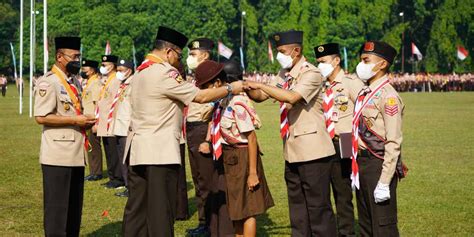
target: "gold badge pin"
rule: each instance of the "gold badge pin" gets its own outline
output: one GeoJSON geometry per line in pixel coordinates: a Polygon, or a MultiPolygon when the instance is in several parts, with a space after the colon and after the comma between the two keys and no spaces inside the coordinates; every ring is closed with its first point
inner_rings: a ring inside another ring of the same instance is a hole
{"type": "Polygon", "coordinates": [[[319,46],[318,48],[318,52],[322,53],[324,51],[324,47],[323,46],[319,46]]]}
{"type": "Polygon", "coordinates": [[[337,92],[341,92],[345,89],[344,88],[341,88],[337,89],[337,92]]]}
{"type": "Polygon", "coordinates": [[[199,48],[200,46],[199,41],[194,41],[192,44],[192,48],[195,49],[199,48]]]}
{"type": "Polygon", "coordinates": [[[64,109],[67,111],[71,110],[70,109],[70,105],[68,103],[64,103],[64,109]]]}
{"type": "Polygon", "coordinates": [[[107,56],[103,56],[102,60],[103,58],[103,61],[105,61],[107,60],[107,56]]]}
{"type": "Polygon", "coordinates": [[[86,63],[85,59],[82,63],[83,64],[85,64],[86,63]]]}
{"type": "Polygon", "coordinates": [[[122,60],[121,59],[120,64],[124,64],[125,62],[126,61],[122,60]]]}
{"type": "Polygon", "coordinates": [[[280,36],[279,35],[275,35],[274,37],[275,41],[279,41],[280,40],[280,36]]]}
{"type": "Polygon", "coordinates": [[[373,123],[369,120],[366,121],[368,128],[369,128],[373,127],[373,123]]]}
{"type": "Polygon", "coordinates": [[[179,83],[183,82],[184,80],[181,75],[178,76],[174,79],[179,83]]]}
{"type": "Polygon", "coordinates": [[[39,90],[39,94],[42,98],[43,97],[46,95],[46,89],[41,89],[39,90]]]}
{"type": "Polygon", "coordinates": [[[348,108],[348,106],[346,105],[341,105],[339,109],[343,112],[345,112],[348,108]]]}

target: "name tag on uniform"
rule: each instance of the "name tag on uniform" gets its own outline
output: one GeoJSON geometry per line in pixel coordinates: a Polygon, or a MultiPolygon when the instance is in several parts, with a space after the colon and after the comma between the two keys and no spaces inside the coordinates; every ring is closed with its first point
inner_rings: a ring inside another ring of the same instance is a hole
{"type": "Polygon", "coordinates": [[[339,121],[338,120],[339,115],[338,111],[333,111],[332,115],[331,116],[331,120],[335,122],[339,121]]]}

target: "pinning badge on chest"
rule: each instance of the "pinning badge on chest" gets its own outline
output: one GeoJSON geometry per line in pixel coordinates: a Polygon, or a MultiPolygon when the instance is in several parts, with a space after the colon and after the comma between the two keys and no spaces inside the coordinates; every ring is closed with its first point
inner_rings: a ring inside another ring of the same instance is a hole
{"type": "Polygon", "coordinates": [[[70,106],[69,103],[65,102],[63,105],[65,111],[69,111],[70,110],[70,106]]]}

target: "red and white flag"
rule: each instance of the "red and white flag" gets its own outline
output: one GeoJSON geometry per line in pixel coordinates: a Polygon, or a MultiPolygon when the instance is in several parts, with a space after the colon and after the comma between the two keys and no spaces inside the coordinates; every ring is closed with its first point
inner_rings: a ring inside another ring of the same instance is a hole
{"type": "Polygon", "coordinates": [[[469,53],[463,46],[459,45],[457,47],[457,56],[460,60],[464,60],[469,54],[469,53]]]}
{"type": "Polygon", "coordinates": [[[412,55],[416,55],[418,60],[422,60],[422,54],[415,44],[413,42],[411,43],[412,55]]]}
{"type": "Polygon", "coordinates": [[[232,56],[233,52],[231,49],[226,46],[220,41],[218,41],[218,54],[228,59],[232,56]]]}
{"type": "Polygon", "coordinates": [[[107,41],[105,49],[105,53],[103,54],[107,55],[110,55],[112,53],[111,48],[109,41],[107,41]]]}
{"type": "Polygon", "coordinates": [[[268,41],[268,55],[269,59],[273,64],[274,62],[274,60],[272,48],[270,41],[268,41]]]}

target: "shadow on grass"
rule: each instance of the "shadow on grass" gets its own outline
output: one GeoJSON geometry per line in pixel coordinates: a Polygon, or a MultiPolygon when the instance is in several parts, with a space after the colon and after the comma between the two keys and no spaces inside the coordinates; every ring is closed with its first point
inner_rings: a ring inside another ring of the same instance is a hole
{"type": "Polygon", "coordinates": [[[116,221],[118,222],[109,223],[100,227],[99,229],[87,235],[89,237],[100,237],[104,236],[117,237],[122,236],[121,234],[122,226],[122,222],[120,221],[116,221]]]}
{"type": "Polygon", "coordinates": [[[287,230],[291,227],[288,225],[284,225],[286,226],[280,225],[281,226],[278,225],[269,218],[267,213],[266,213],[257,217],[257,234],[259,237],[262,236],[283,236],[288,235],[287,230]]]}

